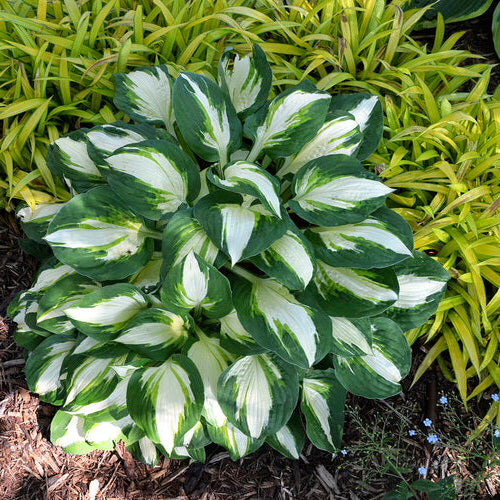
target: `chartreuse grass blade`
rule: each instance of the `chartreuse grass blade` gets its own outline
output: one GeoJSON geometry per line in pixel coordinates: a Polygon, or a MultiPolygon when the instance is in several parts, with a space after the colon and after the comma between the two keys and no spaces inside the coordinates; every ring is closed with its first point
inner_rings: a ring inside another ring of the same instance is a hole
{"type": "Polygon", "coordinates": [[[53,404],[59,405],[63,402],[58,394],[61,386],[61,381],[60,377],[62,365],[66,357],[77,343],[72,336],[62,335],[55,335],[46,339],[38,345],[38,347],[31,352],[27,360],[25,369],[28,386],[31,391],[38,393],[41,399],[46,402],[53,404]]]}
{"type": "Polygon", "coordinates": [[[358,160],[344,155],[331,155],[313,160],[304,166],[295,174],[292,186],[293,196],[288,203],[290,209],[303,219],[314,224],[326,226],[339,225],[360,222],[372,212],[381,207],[392,190],[381,182],[377,177],[362,167],[358,160]]]}
{"type": "Polygon", "coordinates": [[[247,160],[252,162],[256,160],[263,151],[273,158],[285,157],[297,153],[300,148],[314,137],[320,128],[324,121],[330,100],[330,95],[318,90],[308,82],[304,82],[291,88],[274,98],[267,107],[262,108],[255,114],[249,117],[245,123],[245,133],[254,141],[253,146],[247,160]]]}
{"type": "Polygon", "coordinates": [[[114,341],[124,345],[141,355],[154,360],[161,361],[168,358],[172,354],[179,350],[184,344],[188,337],[189,322],[184,317],[159,307],[153,307],[140,312],[131,319],[125,326],[118,336],[113,339],[114,341]]]}
{"type": "Polygon", "coordinates": [[[131,275],[143,267],[150,260],[153,250],[153,241],[148,237],[151,233],[146,227],[142,218],[123,206],[119,198],[106,186],[94,188],[76,196],[63,207],[52,221],[45,239],[49,244],[60,261],[71,266],[84,275],[97,277],[101,279],[119,279],[131,275]]]}
{"type": "Polygon", "coordinates": [[[175,354],[160,366],[140,369],[134,372],[128,386],[127,395],[127,405],[133,419],[144,431],[149,439],[165,448],[167,453],[171,453],[177,445],[182,444],[182,438],[199,420],[203,406],[204,398],[203,382],[198,371],[192,361],[183,355],[175,354]]]}
{"type": "Polygon", "coordinates": [[[232,192],[249,195],[258,198],[264,206],[278,217],[281,217],[280,209],[280,185],[276,178],[256,164],[243,161],[236,161],[225,166],[220,177],[211,167],[207,173],[207,179],[219,188],[232,192]]]}
{"type": "Polygon", "coordinates": [[[400,380],[408,374],[411,362],[411,351],[402,330],[391,320],[382,317],[372,319],[372,354],[356,357],[345,358],[341,356],[334,356],[335,373],[338,380],[349,392],[368,398],[386,398],[401,392],[400,380]]]}
{"type": "Polygon", "coordinates": [[[305,433],[299,416],[297,413],[293,413],[289,421],[273,435],[271,435],[266,438],[266,442],[276,450],[286,457],[297,460],[300,456],[305,442],[305,433]]]}
{"type": "Polygon", "coordinates": [[[187,355],[195,365],[199,372],[202,378],[204,387],[204,401],[202,415],[205,419],[207,423],[216,427],[221,427],[225,425],[227,421],[227,417],[220,405],[217,395],[217,387],[218,381],[222,373],[227,369],[233,358],[220,344],[218,339],[206,335],[197,327],[196,332],[198,340],[193,343],[187,352],[187,355]]]}
{"type": "Polygon", "coordinates": [[[421,252],[414,252],[413,257],[402,262],[394,267],[399,285],[399,293],[397,301],[384,313],[395,322],[405,331],[412,329],[421,324],[434,314],[445,291],[447,282],[450,278],[449,273],[436,261],[421,252]]]}
{"type": "Polygon", "coordinates": [[[331,343],[331,322],[324,313],[299,302],[283,285],[272,279],[261,279],[239,268],[234,270],[238,276],[231,275],[231,281],[233,293],[233,300],[239,319],[244,327],[260,345],[277,353],[287,362],[304,368],[309,368],[317,361],[323,358],[330,349],[331,343]]]}
{"type": "Polygon", "coordinates": [[[165,64],[153,67],[145,68],[125,74],[116,72],[113,76],[114,80],[115,92],[113,101],[117,108],[139,123],[146,123],[163,126],[170,132],[174,132],[173,126],[175,121],[172,103],[172,95],[173,79],[169,74],[165,64]]]}
{"type": "Polygon", "coordinates": [[[100,341],[110,340],[114,335],[124,327],[127,322],[149,305],[149,300],[142,292],[131,284],[118,283],[116,284],[108,285],[86,295],[65,309],[65,313],[78,330],[88,336],[95,338],[100,341]]]}
{"type": "Polygon", "coordinates": [[[218,68],[219,81],[224,91],[227,92],[236,111],[241,117],[245,117],[258,110],[266,101],[270,91],[272,82],[272,72],[263,50],[257,44],[253,44],[253,57],[248,56],[240,57],[228,50],[223,53],[219,61],[218,68]]]}
{"type": "Polygon", "coordinates": [[[137,213],[151,220],[158,220],[174,213],[196,198],[200,189],[200,184],[198,168],[191,158],[176,145],[170,142],[158,140],[150,140],[139,143],[124,146],[107,157],[105,161],[109,168],[107,175],[107,181],[115,193],[126,203],[130,204],[137,213]]]}
{"type": "Polygon", "coordinates": [[[167,275],[161,290],[161,298],[163,305],[168,309],[183,315],[195,308],[202,308],[205,315],[209,318],[219,318],[228,314],[232,309],[231,291],[229,283],[225,276],[192,251],[178,264],[172,268],[167,275]]]}
{"type": "Polygon", "coordinates": [[[240,358],[233,363],[222,373],[218,381],[217,398],[222,409],[227,416],[230,422],[252,438],[259,439],[265,436],[275,434],[289,420],[297,402],[299,390],[297,371],[291,366],[282,362],[275,356],[268,354],[260,354],[240,358]],[[258,406],[254,403],[259,400],[258,406]]]}
{"type": "Polygon", "coordinates": [[[222,166],[226,164],[230,154],[240,147],[241,137],[241,124],[230,100],[213,81],[201,75],[186,72],[179,75],[174,84],[173,95],[174,112],[176,113],[176,120],[182,135],[192,150],[196,151],[203,159],[213,162],[218,160],[222,166]]]}
{"type": "Polygon", "coordinates": [[[344,415],[344,407],[346,392],[344,388],[339,382],[333,369],[326,370],[315,370],[308,372],[302,383],[301,409],[305,416],[307,436],[316,447],[334,453],[339,451],[343,431],[344,415]]]}
{"type": "Polygon", "coordinates": [[[259,254],[266,249],[286,231],[286,224],[279,218],[275,216],[261,205],[253,205],[247,208],[241,205],[241,196],[235,193],[218,192],[206,196],[195,205],[194,215],[213,243],[231,258],[232,265],[243,259],[259,254]]]}
{"type": "Polygon", "coordinates": [[[351,267],[359,269],[369,269],[375,267],[388,267],[404,260],[412,256],[413,242],[412,230],[408,223],[396,213],[386,207],[382,207],[371,214],[367,219],[355,224],[327,227],[312,227],[304,233],[312,243],[317,257],[331,266],[340,267],[351,267]]]}

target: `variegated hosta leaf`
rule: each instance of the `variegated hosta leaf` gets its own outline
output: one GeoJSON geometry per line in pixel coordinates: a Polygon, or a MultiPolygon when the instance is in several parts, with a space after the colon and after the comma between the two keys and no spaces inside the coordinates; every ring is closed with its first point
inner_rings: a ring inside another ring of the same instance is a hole
{"type": "Polygon", "coordinates": [[[264,438],[258,439],[251,438],[242,432],[228,421],[224,426],[216,427],[208,425],[207,428],[209,435],[213,442],[225,448],[233,461],[237,460],[257,450],[264,443],[264,438]]]}
{"type": "Polygon", "coordinates": [[[299,459],[303,447],[305,442],[305,435],[301,420],[297,413],[293,413],[289,421],[280,429],[274,434],[267,437],[266,442],[284,456],[293,459],[299,459]]]}
{"type": "Polygon", "coordinates": [[[330,317],[332,324],[332,334],[333,340],[332,353],[344,357],[360,356],[368,354],[372,354],[372,338],[370,321],[366,318],[351,319],[342,317],[330,317]]]}
{"type": "Polygon", "coordinates": [[[317,269],[316,274],[304,293],[303,299],[308,303],[317,303],[325,312],[332,316],[341,316],[347,313],[353,318],[372,316],[379,314],[397,301],[399,288],[395,273],[391,268],[366,270],[345,268],[335,268],[317,259],[317,269]]]}
{"type": "Polygon", "coordinates": [[[165,126],[169,132],[174,133],[173,125],[175,120],[172,104],[172,94],[173,80],[164,64],[158,66],[142,68],[127,74],[121,73],[113,74],[115,90],[113,102],[118,108],[135,121],[155,125],[165,126]]]}
{"type": "Polygon", "coordinates": [[[184,434],[181,445],[174,447],[173,451],[169,453],[160,445],[157,446],[163,454],[169,458],[178,460],[179,459],[191,458],[195,461],[200,462],[205,462],[206,457],[204,447],[211,442],[203,425],[200,421],[198,423],[184,434]]]}
{"type": "Polygon", "coordinates": [[[233,302],[242,325],[254,338],[260,345],[274,352],[289,363],[304,368],[308,368],[320,360],[331,350],[331,322],[326,314],[301,303],[282,285],[273,279],[261,279],[239,269],[238,273],[244,277],[233,275],[231,282],[233,286],[233,302]]]}
{"type": "Polygon", "coordinates": [[[399,382],[409,373],[411,362],[411,351],[403,331],[392,321],[386,318],[371,318],[372,328],[372,346],[373,354],[346,358],[339,356],[333,356],[336,376],[343,386],[351,393],[368,398],[384,398],[392,396],[400,392],[401,388],[399,382]]]}
{"type": "Polygon", "coordinates": [[[128,414],[118,419],[113,419],[105,421],[96,421],[86,418],[83,429],[85,434],[85,440],[97,449],[104,450],[112,450],[116,447],[114,442],[124,439],[128,429],[134,426],[134,423],[128,414]]]}
{"type": "Polygon", "coordinates": [[[363,137],[358,125],[353,116],[348,113],[328,113],[325,122],[319,130],[314,138],[305,144],[298,153],[285,159],[282,168],[277,172],[277,176],[281,179],[290,174],[294,174],[307,163],[313,160],[324,156],[341,154],[351,156],[355,154],[363,137]]]}
{"type": "Polygon", "coordinates": [[[53,333],[37,325],[37,316],[39,305],[42,295],[27,291],[18,293],[7,309],[7,314],[17,325],[15,335],[19,333],[27,335],[25,336],[21,335],[21,341],[27,341],[31,344],[30,340],[34,342],[33,348],[27,347],[23,342],[22,347],[25,347],[29,350],[33,350],[44,338],[49,336],[53,333]],[[40,337],[37,342],[37,337],[40,337]]]}
{"type": "Polygon", "coordinates": [[[277,216],[281,217],[280,197],[279,199],[280,185],[275,177],[257,165],[246,161],[237,161],[226,166],[223,171],[223,178],[221,178],[210,168],[207,174],[207,179],[220,188],[232,192],[250,195],[259,199],[263,205],[277,216]]]}
{"type": "Polygon", "coordinates": [[[105,181],[95,163],[90,157],[87,150],[87,140],[86,140],[88,129],[80,129],[56,140],[49,147],[47,153],[47,165],[54,174],[68,181],[70,185],[78,192],[83,192],[105,181]]]}
{"type": "Polygon", "coordinates": [[[159,287],[161,280],[161,268],[163,264],[163,261],[161,252],[154,252],[149,262],[140,270],[128,278],[129,283],[141,289],[145,293],[150,293],[154,291],[159,287]]]}
{"type": "Polygon", "coordinates": [[[199,223],[192,215],[192,209],[180,211],[173,216],[164,230],[162,243],[163,261],[161,272],[164,277],[172,267],[178,264],[192,251],[204,259],[210,264],[219,267],[225,262],[226,258],[212,242],[199,223]]]}
{"type": "Polygon", "coordinates": [[[50,434],[50,441],[56,446],[62,447],[65,452],[69,454],[84,454],[96,449],[85,441],[84,424],[85,422],[83,418],[69,414],[59,409],[54,416],[51,423],[50,434]]]}
{"type": "Polygon", "coordinates": [[[62,264],[53,257],[43,264],[36,276],[32,287],[26,292],[30,294],[40,294],[45,292],[57,283],[57,282],[65,277],[77,273],[74,269],[68,265],[62,264]]]}
{"type": "Polygon", "coordinates": [[[116,151],[105,160],[109,168],[107,179],[112,189],[124,202],[136,212],[151,220],[158,220],[169,214],[176,212],[179,208],[197,197],[200,187],[198,168],[191,158],[176,145],[167,141],[155,140],[151,140],[126,146],[116,151]]]}
{"type": "Polygon", "coordinates": [[[60,375],[63,362],[66,357],[76,344],[75,340],[72,336],[62,335],[54,335],[44,340],[29,356],[26,362],[25,370],[28,386],[31,391],[37,393],[42,401],[57,405],[61,405],[62,401],[58,394],[61,384],[60,375]]]}
{"type": "Polygon", "coordinates": [[[247,207],[241,206],[242,200],[240,194],[217,192],[209,195],[198,202],[194,209],[194,214],[197,219],[213,243],[220,249],[230,256],[233,265],[239,261],[258,254],[266,249],[286,231],[286,223],[260,205],[254,205],[247,207]]]}
{"type": "MultiPolygon", "coordinates": [[[[344,407],[346,395],[346,391],[339,382],[333,369],[327,370],[316,370],[308,372],[302,383],[302,391],[301,408],[306,420],[306,429],[307,435],[313,444],[317,447],[335,454],[340,447],[343,430],[344,416],[344,407]]],[[[370,385],[369,381],[363,383],[370,385]]]]}
{"type": "Polygon", "coordinates": [[[222,372],[227,369],[228,365],[232,361],[232,357],[221,347],[218,339],[209,337],[197,327],[197,333],[199,340],[195,341],[188,350],[187,355],[193,362],[200,373],[204,386],[204,393],[205,397],[202,415],[209,424],[219,427],[226,423],[227,418],[220,406],[217,397],[217,383],[222,372]]]}
{"type": "Polygon", "coordinates": [[[326,226],[333,226],[356,223],[366,219],[369,214],[384,205],[386,198],[393,190],[384,185],[376,176],[362,167],[358,160],[344,155],[330,155],[312,161],[301,168],[294,177],[292,188],[294,196],[288,203],[291,210],[304,219],[314,224],[326,226]]]}
{"type": "Polygon", "coordinates": [[[66,396],[64,404],[64,410],[70,412],[77,410],[89,404],[99,402],[104,400],[110,396],[121,378],[117,373],[113,367],[118,365],[124,365],[127,355],[112,357],[100,358],[83,354],[76,354],[74,352],[66,359],[64,368],[67,373],[64,385],[66,396]]]}
{"type": "Polygon", "coordinates": [[[317,90],[315,86],[307,81],[305,81],[283,92],[274,98],[267,107],[263,107],[255,114],[249,117],[245,123],[245,134],[253,140],[253,148],[246,160],[254,162],[263,151],[273,159],[292,155],[298,152],[302,146],[311,140],[317,133],[324,122],[331,98],[328,93],[317,90]]]}
{"type": "Polygon", "coordinates": [[[101,280],[118,280],[137,272],[149,261],[153,252],[153,241],[148,236],[149,232],[142,218],[123,206],[119,198],[106,186],[94,188],[71,199],[59,212],[49,225],[48,233],[45,239],[50,245],[56,257],[63,263],[71,266],[81,274],[101,280]]]}
{"type": "Polygon", "coordinates": [[[160,458],[160,454],[155,444],[148,437],[144,436],[134,443],[130,444],[127,449],[133,456],[137,460],[146,465],[155,466],[160,458]]]}
{"type": "Polygon", "coordinates": [[[192,73],[182,72],[176,80],[173,89],[173,103],[178,126],[183,137],[194,152],[203,159],[212,162],[220,161],[223,166],[228,160],[230,154],[240,146],[242,127],[231,101],[213,81],[204,76],[192,73]]]}
{"type": "Polygon", "coordinates": [[[40,204],[36,205],[33,211],[28,205],[18,210],[16,215],[20,218],[21,224],[23,230],[29,238],[39,243],[43,243],[49,225],[55,216],[65,205],[65,203],[49,203],[47,204],[40,204]]]}
{"type": "Polygon", "coordinates": [[[116,332],[120,331],[131,318],[147,307],[149,302],[146,296],[138,289],[132,285],[125,283],[119,283],[105,286],[85,296],[65,309],[65,313],[79,331],[100,341],[110,340],[116,332]]]}
{"type": "Polygon", "coordinates": [[[404,261],[393,268],[396,274],[399,285],[399,294],[397,300],[384,314],[394,321],[405,331],[415,328],[423,324],[429,317],[435,313],[446,289],[447,282],[450,278],[450,274],[437,261],[422,253],[415,251],[410,259],[404,261]]]}
{"type": "Polygon", "coordinates": [[[357,94],[340,94],[332,97],[330,108],[331,111],[350,113],[356,121],[360,130],[363,134],[363,139],[357,153],[359,159],[364,160],[375,151],[382,137],[383,129],[383,111],[379,98],[371,94],[357,94]]]}
{"type": "Polygon", "coordinates": [[[161,290],[161,299],[166,308],[180,314],[186,313],[197,307],[201,307],[208,318],[218,318],[224,316],[232,310],[231,291],[227,278],[216,269],[191,250],[188,255],[178,264],[171,269],[167,275],[161,290]]]}
{"type": "Polygon", "coordinates": [[[231,50],[225,50],[219,61],[218,67],[219,81],[222,88],[229,96],[237,113],[243,118],[255,111],[265,103],[267,99],[271,88],[272,80],[272,72],[263,50],[256,44],[254,44],[252,58],[248,55],[241,58],[235,54],[233,57],[231,50]]]}
{"type": "Polygon", "coordinates": [[[167,359],[170,355],[179,350],[188,338],[188,330],[189,324],[186,319],[174,313],[161,308],[154,307],[139,313],[127,324],[123,330],[113,341],[127,346],[130,349],[148,358],[160,361],[167,359]]]}
{"type": "MultiPolygon", "coordinates": [[[[86,418],[89,417],[95,422],[103,422],[113,420],[117,420],[128,416],[128,411],[126,403],[126,395],[127,387],[132,371],[123,378],[119,380],[107,397],[98,401],[81,404],[77,404],[73,403],[65,407],[66,411],[71,414],[75,414],[86,418]]],[[[95,442],[102,442],[94,439],[95,442]]]]}
{"type": "Polygon", "coordinates": [[[132,144],[152,139],[157,140],[163,140],[176,143],[176,139],[163,129],[155,128],[145,124],[136,124],[126,123],[122,121],[116,121],[116,122],[95,126],[86,133],[88,155],[94,162],[102,175],[107,176],[108,166],[105,160],[110,155],[120,148],[132,144]]]}
{"type": "Polygon", "coordinates": [[[299,391],[297,369],[282,362],[275,356],[267,354],[260,354],[240,358],[228,367],[219,378],[217,396],[219,403],[230,422],[243,432],[251,437],[256,439],[273,434],[283,427],[289,419],[296,405],[299,391]]]}
{"type": "Polygon", "coordinates": [[[331,227],[310,227],[306,232],[306,236],[313,244],[315,252],[318,258],[334,267],[352,267],[360,269],[383,268],[396,264],[412,256],[413,242],[413,237],[411,228],[403,218],[388,208],[382,207],[374,212],[366,219],[358,223],[331,227]]]}
{"type": "Polygon", "coordinates": [[[43,295],[39,303],[37,314],[37,322],[38,326],[51,332],[60,334],[69,332],[74,330],[74,326],[65,313],[65,310],[70,307],[84,296],[99,289],[101,285],[86,277],[76,274],[71,274],[59,280],[48,290],[43,295]]]}
{"type": "Polygon", "coordinates": [[[303,289],[308,285],[315,271],[316,264],[313,250],[309,242],[296,226],[289,219],[286,233],[278,239],[268,248],[261,253],[251,258],[252,262],[269,276],[274,278],[291,290],[303,289]]]}
{"type": "Polygon", "coordinates": [[[220,318],[220,343],[223,348],[232,353],[244,356],[254,354],[259,354],[266,351],[265,348],[256,343],[255,339],[244,328],[238,318],[236,310],[232,310],[227,316],[220,318]]]}
{"type": "Polygon", "coordinates": [[[157,367],[142,369],[134,372],[128,386],[127,397],[127,404],[130,414],[135,422],[144,430],[148,438],[164,447],[168,454],[172,452],[175,446],[181,445],[183,436],[199,421],[204,401],[203,383],[197,369],[191,360],[181,355],[174,355],[164,363],[157,367]]]}

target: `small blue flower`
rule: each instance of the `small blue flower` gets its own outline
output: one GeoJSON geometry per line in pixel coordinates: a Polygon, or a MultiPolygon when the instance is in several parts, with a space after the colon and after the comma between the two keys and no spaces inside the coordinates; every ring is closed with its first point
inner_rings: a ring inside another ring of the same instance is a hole
{"type": "Polygon", "coordinates": [[[498,438],[500,437],[500,431],[499,429],[495,429],[494,434],[495,437],[498,438]]]}
{"type": "Polygon", "coordinates": [[[416,435],[416,431],[412,429],[413,430],[409,430],[408,432],[409,436],[414,436],[416,435]]]}
{"type": "Polygon", "coordinates": [[[493,393],[491,396],[491,399],[496,402],[499,401],[499,395],[497,393],[493,393]]]}
{"type": "Polygon", "coordinates": [[[448,403],[448,400],[446,396],[441,396],[441,398],[439,400],[440,403],[443,404],[443,405],[448,403]]]}
{"type": "Polygon", "coordinates": [[[428,418],[427,418],[423,421],[423,425],[427,427],[430,427],[432,424],[432,420],[428,418]]]}
{"type": "Polygon", "coordinates": [[[427,436],[427,441],[432,444],[434,444],[438,442],[438,438],[436,434],[431,434],[427,436]]]}
{"type": "Polygon", "coordinates": [[[347,452],[348,453],[346,449],[342,449],[341,452],[341,454],[345,456],[346,454],[347,456],[347,452]]]}
{"type": "Polygon", "coordinates": [[[421,476],[422,474],[422,476],[426,474],[427,470],[424,466],[422,466],[418,468],[418,471],[421,476]]]}

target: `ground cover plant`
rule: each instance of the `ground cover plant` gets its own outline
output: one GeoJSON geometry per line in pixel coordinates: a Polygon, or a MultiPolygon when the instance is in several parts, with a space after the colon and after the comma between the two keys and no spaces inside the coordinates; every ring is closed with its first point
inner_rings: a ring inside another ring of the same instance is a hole
{"type": "Polygon", "coordinates": [[[172,458],[205,459],[204,447],[212,441],[226,448],[233,459],[246,456],[266,442],[289,458],[299,458],[306,434],[316,447],[336,454],[341,442],[346,391],[369,398],[385,398],[401,391],[399,381],[409,372],[411,355],[404,332],[422,324],[435,312],[450,275],[435,259],[414,250],[411,227],[384,204],[391,190],[361,164],[377,146],[382,130],[382,111],[377,97],[365,93],[332,97],[306,81],[269,99],[272,73],[263,51],[255,44],[252,57],[225,51],[218,65],[218,84],[203,75],[187,72],[172,77],[164,65],[115,75],[114,104],[138,123],[117,122],[74,132],[50,145],[46,163],[53,173],[67,182],[74,194],[67,203],[22,208],[19,212],[26,233],[38,243],[48,243],[54,255],[43,266],[32,288],[20,294],[8,309],[18,326],[15,341],[30,351],[26,363],[27,384],[43,400],[62,407],[52,419],[51,440],[72,454],[111,448],[121,439],[136,457],[148,464],[156,463],[160,452],[172,458]]]}

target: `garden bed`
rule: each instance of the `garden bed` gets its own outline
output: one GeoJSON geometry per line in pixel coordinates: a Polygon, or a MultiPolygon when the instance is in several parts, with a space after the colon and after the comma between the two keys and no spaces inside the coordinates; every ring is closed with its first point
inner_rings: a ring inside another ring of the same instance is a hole
{"type": "MultiPolygon", "coordinates": [[[[211,498],[318,498],[379,498],[405,480],[410,482],[418,478],[417,467],[425,467],[428,471],[427,478],[436,481],[456,473],[457,487],[464,498],[486,498],[500,494],[500,477],[494,465],[481,459],[490,451],[488,439],[462,448],[456,443],[465,442],[467,433],[487,410],[490,401],[473,402],[468,414],[452,396],[453,385],[444,380],[438,372],[430,371],[410,390],[412,372],[405,381],[403,393],[384,402],[366,400],[350,396],[343,441],[347,454],[334,457],[307,444],[299,461],[285,459],[268,447],[234,463],[220,447],[212,446],[207,449],[207,462],[203,465],[164,459],[155,468],[142,465],[120,446],[114,451],[98,451],[82,456],[67,455],[49,442],[49,426],[54,410],[27,390],[23,368],[23,351],[12,342],[13,325],[5,317],[6,307],[17,292],[28,287],[37,266],[36,260],[20,251],[17,239],[21,234],[12,214],[4,214],[0,222],[0,268],[3,272],[0,284],[0,499],[58,499],[89,498],[104,499],[211,498]],[[427,430],[421,423],[425,417],[432,419],[438,431],[450,438],[431,447],[425,440],[427,430]],[[442,392],[448,394],[451,411],[437,401],[442,392]],[[407,433],[414,427],[418,432],[414,438],[407,433]]],[[[483,54],[488,62],[495,62],[490,31],[492,8],[488,13],[473,21],[450,26],[449,30],[471,29],[461,42],[471,52],[483,54]]],[[[425,348],[419,344],[414,347],[413,373],[423,357],[425,348]]],[[[500,81],[500,70],[493,72],[491,92],[500,81]]],[[[428,37],[431,44],[432,34],[422,33],[423,38],[428,37]]]]}

